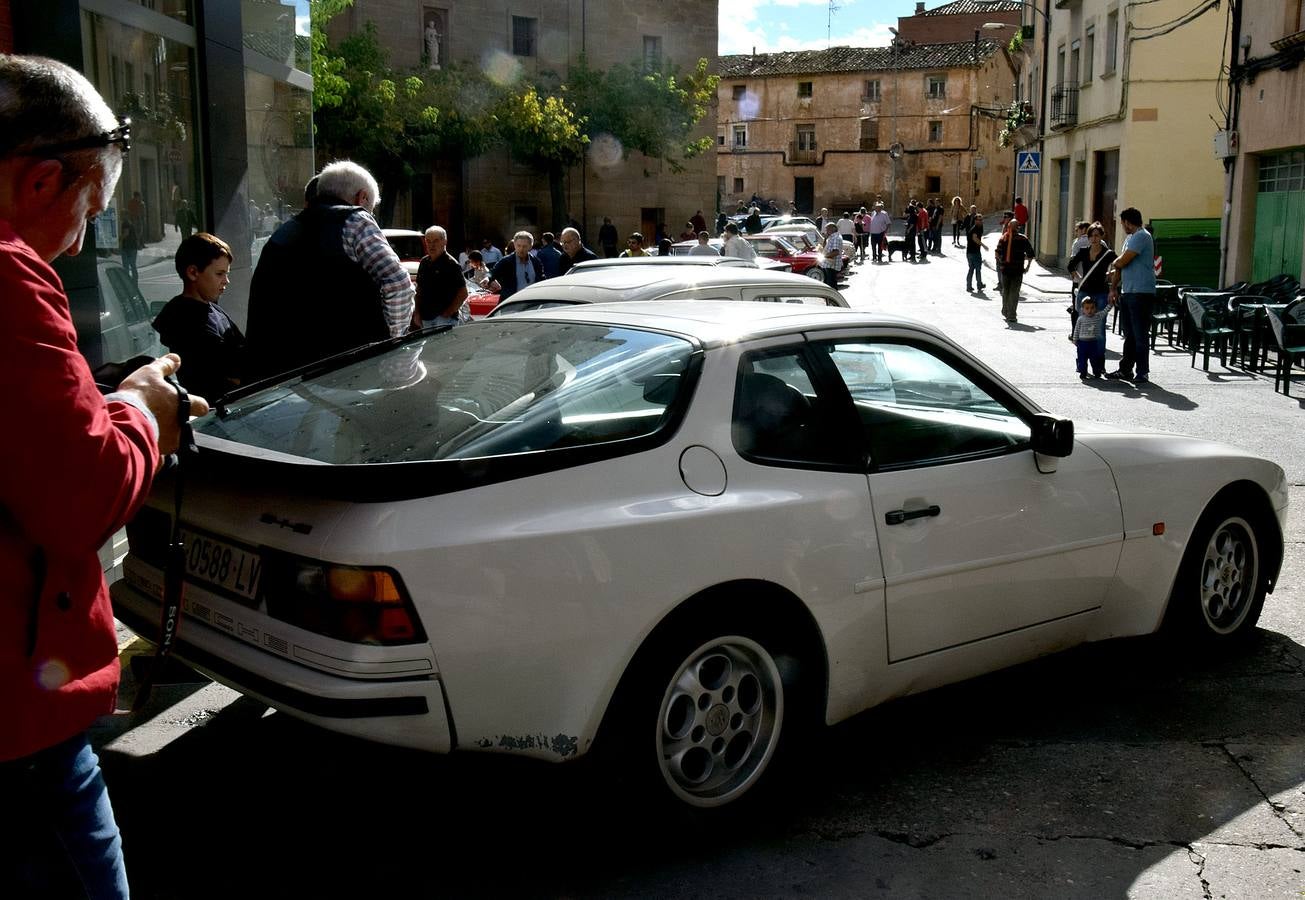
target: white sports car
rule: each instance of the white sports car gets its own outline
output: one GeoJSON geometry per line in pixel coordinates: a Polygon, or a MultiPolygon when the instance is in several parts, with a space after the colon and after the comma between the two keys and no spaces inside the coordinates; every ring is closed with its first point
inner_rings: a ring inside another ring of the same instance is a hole
{"type": "MultiPolygon", "coordinates": [[[[939,332],[925,325],[848,310],[751,303],[662,302],[572,307],[491,320],[373,346],[306,369],[275,386],[244,394],[195,424],[201,452],[188,460],[181,516],[188,572],[177,656],[221,682],[322,727],[427,751],[482,750],[569,761],[594,749],[622,755],[630,773],[698,808],[729,804],[755,787],[785,739],[817,722],[833,723],[889,699],[979,674],[1087,641],[1172,629],[1194,642],[1231,643],[1252,631],[1281,563],[1288,490],[1280,467],[1235,448],[1180,436],[1080,428],[1048,414],[939,332]]],[[[147,636],[157,635],[173,486],[165,481],[129,530],[130,552],[113,594],[120,619],[147,636]]]]}

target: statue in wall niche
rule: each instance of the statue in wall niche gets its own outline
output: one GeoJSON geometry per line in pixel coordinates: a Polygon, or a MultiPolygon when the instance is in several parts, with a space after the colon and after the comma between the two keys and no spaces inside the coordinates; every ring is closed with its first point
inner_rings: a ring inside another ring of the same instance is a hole
{"type": "Polygon", "coordinates": [[[441,36],[436,26],[435,21],[432,17],[427,23],[424,34],[424,40],[426,51],[428,68],[435,70],[440,69],[439,58],[439,53],[441,36]]]}

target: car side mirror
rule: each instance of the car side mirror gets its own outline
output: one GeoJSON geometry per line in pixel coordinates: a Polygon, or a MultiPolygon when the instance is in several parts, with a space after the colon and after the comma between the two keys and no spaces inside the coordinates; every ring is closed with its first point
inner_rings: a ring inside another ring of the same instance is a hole
{"type": "Polygon", "coordinates": [[[673,401],[680,382],[680,377],[678,373],[659,373],[644,377],[642,384],[642,396],[645,401],[660,406],[667,406],[673,401]]]}
{"type": "Polygon", "coordinates": [[[1072,452],[1074,441],[1074,425],[1072,420],[1059,418],[1045,413],[1035,415],[1032,423],[1031,436],[1032,449],[1037,453],[1053,457],[1068,457],[1072,452]]]}

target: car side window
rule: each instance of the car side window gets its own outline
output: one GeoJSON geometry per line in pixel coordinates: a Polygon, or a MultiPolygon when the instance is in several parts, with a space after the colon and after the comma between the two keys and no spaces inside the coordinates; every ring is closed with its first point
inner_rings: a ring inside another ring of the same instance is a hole
{"type": "Polygon", "coordinates": [[[836,307],[840,305],[835,300],[821,295],[817,295],[769,293],[760,293],[746,298],[758,302],[764,302],[836,307]]]}
{"type": "Polygon", "coordinates": [[[857,442],[847,440],[837,411],[846,407],[827,396],[811,373],[806,349],[797,347],[749,354],[743,357],[738,371],[732,426],[733,443],[741,455],[764,464],[804,467],[840,467],[853,464],[857,442]]]}
{"type": "Polygon", "coordinates": [[[885,341],[839,342],[825,346],[830,360],[843,379],[855,405],[873,465],[881,469],[935,464],[1007,452],[1028,445],[1031,431],[1013,408],[1008,407],[935,351],[911,344],[885,341]]]}

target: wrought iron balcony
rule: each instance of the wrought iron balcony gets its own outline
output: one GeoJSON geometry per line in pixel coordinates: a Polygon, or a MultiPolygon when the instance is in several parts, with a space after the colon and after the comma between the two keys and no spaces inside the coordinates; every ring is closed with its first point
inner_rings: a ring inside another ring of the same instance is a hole
{"type": "Polygon", "coordinates": [[[1052,88],[1050,99],[1050,113],[1049,120],[1051,129],[1055,130],[1073,127],[1078,121],[1078,97],[1079,89],[1077,84],[1059,83],[1052,88]]]}

